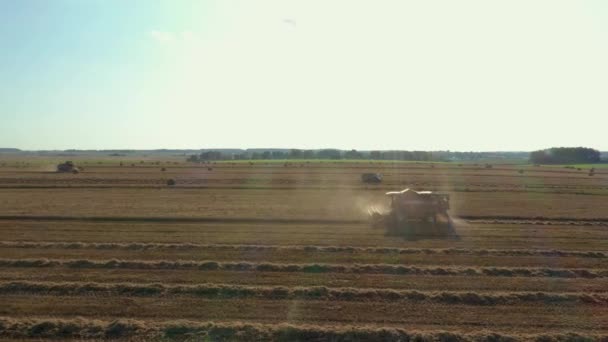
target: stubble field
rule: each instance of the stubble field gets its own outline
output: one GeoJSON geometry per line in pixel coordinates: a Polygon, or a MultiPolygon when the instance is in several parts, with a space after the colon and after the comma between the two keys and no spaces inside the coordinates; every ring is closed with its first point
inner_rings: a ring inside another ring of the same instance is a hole
{"type": "Polygon", "coordinates": [[[592,177],[584,170],[539,166],[453,164],[342,162],[223,163],[200,165],[164,161],[124,162],[121,167],[118,160],[79,162],[85,170],[78,174],[56,174],[43,163],[6,160],[0,168],[0,336],[7,340],[71,338],[90,340],[112,338],[135,340],[417,340],[550,340],[608,339],[608,169],[598,169],[592,177]],[[366,219],[368,207],[386,205],[385,191],[408,188],[449,192],[459,240],[423,238],[411,240],[385,235],[382,229],[372,229],[366,219]],[[386,176],[382,185],[366,186],[359,181],[362,172],[380,172],[386,176]],[[168,178],[176,180],[176,186],[166,186],[168,178]]]}

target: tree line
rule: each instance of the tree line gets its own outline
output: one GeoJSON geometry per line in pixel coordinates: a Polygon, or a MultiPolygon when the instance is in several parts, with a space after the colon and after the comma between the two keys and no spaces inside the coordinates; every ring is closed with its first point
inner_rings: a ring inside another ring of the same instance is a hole
{"type": "Polygon", "coordinates": [[[409,161],[472,161],[490,158],[505,159],[520,158],[524,160],[529,156],[520,152],[463,152],[441,151],[406,151],[400,150],[378,151],[365,151],[332,149],[309,150],[297,149],[280,151],[275,150],[257,151],[252,151],[244,150],[240,152],[229,152],[218,150],[212,150],[202,151],[198,154],[190,155],[186,160],[190,162],[199,162],[222,160],[280,160],[299,159],[312,160],[316,159],[323,160],[386,160],[409,161]]]}
{"type": "Polygon", "coordinates": [[[556,147],[548,149],[535,151],[530,153],[530,162],[537,164],[560,164],[583,163],[599,163],[601,159],[600,151],[591,148],[579,147],[556,147]]]}

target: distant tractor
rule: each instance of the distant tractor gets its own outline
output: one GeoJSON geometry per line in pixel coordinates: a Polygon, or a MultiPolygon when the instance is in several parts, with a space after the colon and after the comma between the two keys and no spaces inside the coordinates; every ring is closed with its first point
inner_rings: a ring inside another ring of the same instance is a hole
{"type": "Polygon", "coordinates": [[[71,161],[67,161],[64,163],[58,164],[57,167],[57,172],[66,173],[79,173],[80,171],[80,169],[71,161]]]}
{"type": "Polygon", "coordinates": [[[377,184],[381,183],[383,178],[382,174],[376,173],[365,173],[361,175],[361,179],[363,183],[372,184],[377,184]]]}
{"type": "Polygon", "coordinates": [[[388,192],[385,194],[391,198],[390,211],[387,213],[382,213],[376,210],[370,210],[369,214],[374,227],[384,227],[389,235],[401,235],[409,237],[437,236],[450,237],[455,237],[452,221],[448,213],[449,207],[449,194],[440,194],[429,191],[415,191],[408,189],[401,191],[388,192]]]}

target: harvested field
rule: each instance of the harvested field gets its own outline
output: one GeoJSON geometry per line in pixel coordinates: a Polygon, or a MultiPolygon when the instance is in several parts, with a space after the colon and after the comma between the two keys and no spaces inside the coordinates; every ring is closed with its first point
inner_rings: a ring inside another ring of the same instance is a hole
{"type": "MultiPolygon", "coordinates": [[[[386,190],[358,189],[329,190],[288,188],[284,189],[213,189],[171,188],[162,187],[153,189],[149,188],[129,189],[125,188],[91,189],[72,188],[50,189],[2,189],[3,196],[0,200],[3,215],[59,216],[88,217],[195,217],[225,218],[238,217],[269,219],[300,220],[313,219],[324,220],[362,220],[366,218],[365,208],[376,203],[383,203],[386,190]],[[98,208],[104,208],[102,213],[98,208]],[[54,199],[61,198],[61,202],[54,199]]],[[[490,213],[495,216],[589,219],[608,219],[608,203],[603,196],[584,194],[560,194],[529,192],[454,192],[451,200],[454,214],[466,216],[486,216],[490,213]]]]}
{"type": "Polygon", "coordinates": [[[12,341],[53,339],[157,341],[195,339],[206,340],[427,341],[579,341],[608,340],[608,172],[600,168],[592,178],[583,170],[530,166],[520,173],[521,166],[497,165],[488,170],[481,165],[360,163],[217,163],[210,172],[206,166],[148,161],[122,167],[110,159],[101,164],[90,162],[80,174],[56,174],[39,164],[17,168],[9,161],[0,171],[0,340],[12,341]],[[368,206],[386,206],[385,191],[406,188],[448,191],[458,239],[388,236],[383,230],[371,228],[366,215],[368,206]],[[363,185],[359,179],[362,172],[379,172],[385,176],[381,185],[363,185]],[[177,180],[174,187],[166,186],[168,178],[177,180]]]}

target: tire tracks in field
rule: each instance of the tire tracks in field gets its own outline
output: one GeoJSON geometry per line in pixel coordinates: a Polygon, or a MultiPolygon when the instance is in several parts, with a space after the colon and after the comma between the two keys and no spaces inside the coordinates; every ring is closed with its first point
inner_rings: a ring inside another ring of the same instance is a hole
{"type": "Polygon", "coordinates": [[[460,276],[531,277],[570,278],[586,278],[591,279],[608,277],[608,269],[574,269],[529,267],[525,268],[501,267],[445,267],[413,266],[386,264],[326,264],[322,263],[304,264],[270,263],[199,261],[171,261],[167,260],[155,261],[130,260],[46,259],[0,259],[0,267],[41,268],[58,267],[96,269],[135,269],[160,270],[230,271],[242,272],[333,273],[374,274],[409,275],[460,276]]]}
{"type": "MultiPolygon", "coordinates": [[[[229,233],[234,236],[241,235],[262,234],[268,237],[286,236],[287,235],[292,237],[296,236],[305,238],[312,237],[317,237],[326,242],[334,241],[339,242],[344,241],[344,233],[310,232],[289,232],[254,230],[256,231],[239,230],[206,230],[194,233],[191,231],[169,230],[140,230],[136,231],[128,230],[116,230],[112,229],[113,234],[125,233],[130,234],[177,234],[194,236],[211,237],[224,236],[229,233]]],[[[482,240],[494,242],[507,239],[514,240],[526,240],[531,239],[544,241],[549,240],[556,242],[572,241],[585,242],[592,242],[602,237],[594,236],[588,237],[550,236],[539,236],[532,234],[512,233],[514,234],[458,234],[460,240],[465,239],[470,242],[482,240]]],[[[419,240],[436,241],[451,241],[443,237],[430,235],[411,235],[403,241],[415,241],[419,240]]],[[[70,232],[74,233],[83,232],[91,232],[91,229],[53,229],[54,232],[70,232]]],[[[348,232],[350,237],[363,239],[369,241],[369,234],[348,232]]],[[[0,231],[6,231],[19,232],[19,229],[0,229],[0,231]]],[[[377,239],[379,243],[383,240],[377,239]]]]}
{"type": "MultiPolygon", "coordinates": [[[[255,223],[278,224],[369,224],[369,221],[364,219],[325,219],[283,218],[235,217],[186,217],[156,216],[76,216],[54,215],[0,215],[0,221],[70,221],[93,222],[148,222],[171,223],[255,223]]],[[[485,215],[458,215],[453,218],[465,220],[467,223],[502,224],[558,225],[580,225],[584,226],[601,225],[601,226],[608,225],[608,217],[586,218],[564,217],[551,217],[539,216],[533,217],[497,215],[499,216],[485,215]]]]}
{"type": "Polygon", "coordinates": [[[194,251],[217,250],[226,251],[251,252],[297,251],[315,253],[340,253],[363,254],[392,254],[409,255],[413,254],[436,255],[462,255],[485,256],[503,256],[507,257],[522,256],[561,257],[608,258],[608,253],[597,251],[573,251],[526,249],[480,249],[458,248],[408,248],[337,246],[293,245],[251,245],[172,243],[98,243],[76,242],[34,242],[12,241],[0,241],[0,248],[47,249],[78,249],[121,250],[143,251],[148,250],[179,250],[194,251]]]}
{"type": "MultiPolygon", "coordinates": [[[[185,230],[120,230],[112,229],[113,234],[125,233],[130,234],[147,234],[151,233],[156,234],[188,234],[206,237],[223,236],[230,234],[234,236],[241,235],[262,234],[268,237],[286,236],[311,237],[321,237],[326,242],[334,241],[339,242],[344,241],[344,233],[339,232],[333,233],[329,233],[325,231],[302,232],[294,231],[284,232],[273,230],[257,230],[253,231],[249,230],[204,230],[196,232],[185,230]]],[[[465,239],[470,242],[474,240],[495,241],[509,239],[525,240],[528,239],[557,241],[571,241],[575,240],[581,242],[594,241],[601,237],[596,236],[588,237],[571,237],[566,235],[562,236],[540,236],[533,234],[524,234],[520,233],[506,234],[461,234],[457,235],[460,240],[465,239]]],[[[406,241],[426,240],[443,241],[449,241],[448,238],[434,235],[409,235],[406,241]]],[[[84,232],[91,232],[91,229],[53,229],[53,232],[69,232],[73,233],[84,232]]],[[[363,238],[367,237],[369,242],[369,234],[362,232],[347,232],[349,236],[355,238],[363,238]]],[[[0,228],[0,231],[24,232],[20,229],[4,229],[0,228]]],[[[381,243],[381,240],[375,240],[381,243]]]]}
{"type": "MultiPolygon", "coordinates": [[[[110,183],[101,185],[82,184],[69,184],[43,185],[31,184],[13,185],[15,184],[4,185],[0,184],[0,190],[5,189],[44,189],[48,190],[59,189],[154,189],[212,190],[258,190],[262,191],[275,190],[294,190],[337,191],[341,190],[348,191],[358,190],[363,191],[368,190],[387,191],[394,190],[395,187],[408,188],[416,187],[416,185],[400,185],[380,187],[352,186],[333,186],[292,184],[291,186],[280,185],[276,186],[267,186],[263,185],[257,186],[227,184],[207,185],[195,185],[191,182],[177,181],[180,183],[175,186],[169,187],[165,185],[166,181],[160,181],[158,182],[145,185],[139,184],[133,184],[123,185],[110,183]]],[[[507,193],[528,194],[533,193],[553,195],[605,196],[608,196],[608,193],[602,192],[576,191],[555,190],[549,189],[545,190],[500,188],[491,189],[453,188],[441,189],[424,187],[428,190],[442,192],[465,193],[507,193]]],[[[608,188],[598,188],[592,190],[605,190],[608,188]]]]}

